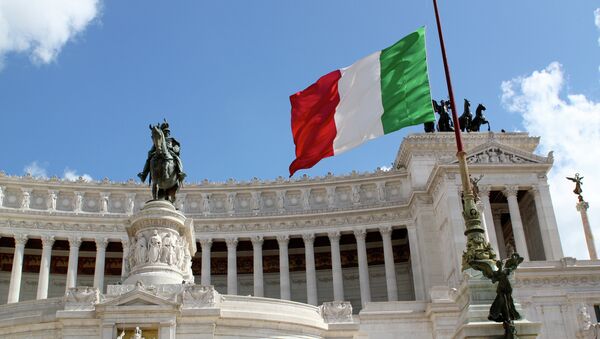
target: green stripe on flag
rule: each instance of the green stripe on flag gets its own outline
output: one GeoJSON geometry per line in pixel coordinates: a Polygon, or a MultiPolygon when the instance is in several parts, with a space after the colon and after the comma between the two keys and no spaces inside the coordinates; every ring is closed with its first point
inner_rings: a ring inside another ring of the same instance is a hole
{"type": "Polygon", "coordinates": [[[384,112],[381,119],[385,135],[405,127],[435,120],[431,99],[427,68],[425,42],[425,29],[421,28],[405,37],[393,45],[381,51],[380,57],[381,73],[381,89],[384,112]]]}

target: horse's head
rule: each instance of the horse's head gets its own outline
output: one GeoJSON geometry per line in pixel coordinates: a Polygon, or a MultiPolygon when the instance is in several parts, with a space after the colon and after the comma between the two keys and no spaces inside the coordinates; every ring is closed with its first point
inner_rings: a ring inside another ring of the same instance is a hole
{"type": "Polygon", "coordinates": [[[479,104],[477,108],[477,110],[485,111],[486,109],[486,108],[483,104],[479,104]]]}
{"type": "Polygon", "coordinates": [[[464,99],[464,107],[466,108],[470,107],[470,101],[466,99],[464,99]]]}
{"type": "Polygon", "coordinates": [[[149,128],[151,129],[152,133],[152,138],[155,148],[159,154],[160,153],[166,152],[166,146],[164,134],[159,125],[154,126],[150,125],[149,128]]]}

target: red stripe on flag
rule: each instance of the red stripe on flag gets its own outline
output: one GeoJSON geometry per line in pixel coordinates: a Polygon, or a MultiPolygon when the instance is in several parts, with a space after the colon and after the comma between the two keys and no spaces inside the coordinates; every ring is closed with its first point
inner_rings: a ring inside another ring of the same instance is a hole
{"type": "Polygon", "coordinates": [[[310,168],[322,159],[334,155],[333,142],[337,133],[334,118],[334,114],[340,100],[338,89],[338,81],[341,77],[341,72],[337,70],[323,76],[310,86],[302,91],[290,96],[291,106],[291,123],[293,136],[296,147],[296,158],[289,166],[290,178],[297,170],[310,168]]]}

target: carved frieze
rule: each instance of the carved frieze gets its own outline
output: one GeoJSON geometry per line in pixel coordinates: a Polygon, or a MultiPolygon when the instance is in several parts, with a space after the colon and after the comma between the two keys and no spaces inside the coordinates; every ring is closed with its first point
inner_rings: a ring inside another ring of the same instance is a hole
{"type": "Polygon", "coordinates": [[[93,287],[83,286],[78,287],[70,288],[66,291],[65,298],[65,310],[75,310],[79,311],[86,310],[93,310],[95,305],[100,302],[100,293],[99,289],[93,287]]]}

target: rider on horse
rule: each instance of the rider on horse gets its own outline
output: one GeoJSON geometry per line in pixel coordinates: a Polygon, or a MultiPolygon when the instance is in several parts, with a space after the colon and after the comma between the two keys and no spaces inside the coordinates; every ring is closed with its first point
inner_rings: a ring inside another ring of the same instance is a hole
{"type": "MultiPolygon", "coordinates": [[[[179,155],[180,153],[180,143],[174,138],[170,136],[170,131],[168,122],[164,121],[160,126],[161,129],[165,137],[168,150],[170,154],[173,158],[176,165],[177,180],[182,183],[186,175],[183,171],[182,163],[179,155]]],[[[149,152],[142,172],[138,173],[138,177],[144,182],[150,170],[150,161],[155,154],[156,150],[155,146],[153,145],[149,152]]]]}

